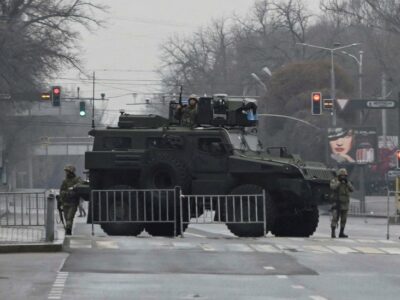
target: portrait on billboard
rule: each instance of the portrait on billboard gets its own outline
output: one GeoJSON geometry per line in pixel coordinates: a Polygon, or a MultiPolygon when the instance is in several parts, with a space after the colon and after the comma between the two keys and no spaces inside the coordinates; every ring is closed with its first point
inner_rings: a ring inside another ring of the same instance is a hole
{"type": "Polygon", "coordinates": [[[376,129],[372,128],[328,128],[328,136],[330,156],[331,160],[332,160],[339,164],[369,164],[374,163],[376,158],[377,138],[376,129]]]}

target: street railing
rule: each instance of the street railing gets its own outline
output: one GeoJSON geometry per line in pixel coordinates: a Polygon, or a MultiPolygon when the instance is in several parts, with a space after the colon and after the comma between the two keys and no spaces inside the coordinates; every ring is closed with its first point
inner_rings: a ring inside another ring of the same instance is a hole
{"type": "Polygon", "coordinates": [[[125,189],[103,190],[92,190],[91,195],[91,213],[92,235],[94,235],[94,224],[119,223],[170,223],[174,225],[174,231],[176,234],[177,206],[177,198],[179,194],[179,188],[173,189],[145,189],[129,190],[125,189]]]}
{"type": "Polygon", "coordinates": [[[172,189],[129,189],[95,190],[91,190],[91,214],[90,218],[92,226],[92,235],[94,235],[94,224],[141,223],[141,224],[160,223],[169,223],[174,225],[175,236],[179,228],[182,236],[185,228],[191,223],[202,224],[216,224],[220,223],[237,224],[263,224],[264,232],[266,236],[266,220],[265,191],[261,194],[245,195],[184,195],[179,187],[172,189]]]}
{"type": "Polygon", "coordinates": [[[54,194],[51,198],[46,190],[41,192],[4,192],[0,193],[0,241],[13,242],[36,242],[45,240],[50,241],[54,241],[54,194]]]}
{"type": "Polygon", "coordinates": [[[184,232],[183,228],[191,223],[200,224],[262,224],[264,229],[264,236],[266,236],[266,218],[265,195],[265,190],[262,194],[240,195],[186,195],[180,194],[180,216],[181,236],[184,237],[184,232]],[[185,213],[184,209],[188,210],[185,213]]]}

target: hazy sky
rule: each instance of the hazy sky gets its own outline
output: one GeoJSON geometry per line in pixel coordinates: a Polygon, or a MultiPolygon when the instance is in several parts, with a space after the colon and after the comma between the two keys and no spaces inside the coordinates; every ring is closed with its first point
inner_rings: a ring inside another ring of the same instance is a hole
{"type": "MultiPolygon", "coordinates": [[[[243,15],[248,13],[255,0],[110,0],[98,0],[98,2],[109,6],[109,14],[105,15],[106,27],[98,30],[94,33],[83,33],[82,46],[85,69],[89,72],[96,71],[96,77],[100,79],[96,89],[98,96],[100,92],[105,92],[108,97],[113,97],[124,102],[134,99],[131,95],[123,96],[125,94],[155,90],[157,86],[149,85],[157,82],[145,82],[145,86],[140,86],[141,81],[135,82],[134,80],[160,79],[150,71],[156,69],[159,64],[159,45],[170,35],[176,33],[180,34],[193,32],[201,26],[206,26],[212,18],[218,18],[234,14],[243,15]],[[100,85],[102,79],[131,80],[128,85],[122,85],[121,82],[116,83],[104,82],[100,85]]],[[[78,81],[78,72],[70,71],[70,72],[62,77],[75,78],[71,80],[61,79],[57,82],[68,88],[75,89],[79,85],[83,95],[90,96],[91,87],[78,81]]],[[[311,10],[317,9],[319,0],[308,0],[311,10]]]]}

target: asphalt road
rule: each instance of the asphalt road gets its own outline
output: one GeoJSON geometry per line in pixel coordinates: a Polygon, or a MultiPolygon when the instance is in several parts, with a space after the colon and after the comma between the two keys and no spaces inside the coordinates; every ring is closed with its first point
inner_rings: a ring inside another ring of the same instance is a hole
{"type": "Polygon", "coordinates": [[[73,237],[66,239],[65,253],[31,254],[14,254],[0,255],[0,299],[175,299],[311,299],[315,300],[334,299],[400,299],[400,226],[391,227],[392,239],[386,240],[386,225],[383,219],[350,218],[348,228],[349,239],[329,239],[329,218],[322,215],[318,231],[311,239],[273,237],[240,239],[233,236],[224,225],[191,225],[183,238],[154,238],[144,234],[139,237],[109,237],[96,227],[94,238],[90,234],[90,226],[82,223],[76,225],[73,237]]]}

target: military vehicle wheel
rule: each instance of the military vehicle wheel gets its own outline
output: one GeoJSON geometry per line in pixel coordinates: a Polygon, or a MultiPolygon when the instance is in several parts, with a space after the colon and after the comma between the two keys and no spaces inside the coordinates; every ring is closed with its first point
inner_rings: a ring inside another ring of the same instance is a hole
{"type": "Polygon", "coordinates": [[[277,222],[275,226],[272,231],[273,235],[280,236],[304,237],[308,237],[312,235],[315,231],[318,225],[319,219],[319,213],[317,207],[313,207],[311,210],[303,212],[297,215],[281,217],[277,218],[277,222]]]}
{"type": "MultiPolygon", "coordinates": [[[[256,201],[255,196],[248,199],[244,198],[240,202],[240,197],[235,197],[232,202],[228,203],[227,212],[225,212],[227,218],[227,222],[226,224],[229,230],[234,234],[239,237],[260,237],[264,235],[264,231],[263,218],[264,213],[263,204],[261,200],[256,201]],[[229,223],[229,221],[236,220],[241,220],[242,216],[244,221],[248,220],[254,222],[257,220],[261,222],[256,224],[247,224],[229,223]],[[243,215],[241,216],[240,210],[241,206],[243,210],[243,215]],[[256,216],[256,210],[257,212],[257,219],[256,216]]],[[[232,195],[243,195],[262,194],[263,188],[259,186],[251,184],[246,184],[234,188],[231,192],[232,195]]]]}
{"type": "MultiPolygon", "coordinates": [[[[129,220],[129,197],[128,192],[118,192],[114,193],[109,191],[108,196],[108,208],[105,200],[101,209],[106,212],[108,211],[108,219],[111,223],[105,223],[101,224],[101,227],[106,234],[113,236],[119,235],[128,236],[136,236],[140,234],[144,229],[144,225],[140,223],[128,223],[130,222],[112,223],[113,219],[114,220],[119,221],[129,220]]],[[[134,194],[131,194],[131,208],[136,208],[136,203],[139,207],[139,211],[142,212],[143,208],[141,210],[140,200],[137,204],[138,199],[135,199],[134,194]]],[[[109,190],[125,190],[132,189],[132,187],[123,185],[120,185],[109,188],[109,190]]],[[[137,215],[131,211],[131,219],[132,217],[137,215]]],[[[107,218],[107,213],[101,217],[103,219],[107,218]]],[[[143,219],[139,217],[139,220],[143,219]]]]}
{"type": "MultiPolygon", "coordinates": [[[[142,188],[149,189],[173,189],[178,186],[181,187],[184,193],[190,191],[191,181],[191,176],[188,169],[184,163],[174,155],[169,153],[152,152],[143,169],[140,181],[142,188]]],[[[154,201],[153,205],[148,201],[146,204],[147,214],[151,213],[152,209],[156,217],[160,212],[163,216],[169,213],[168,220],[172,219],[175,217],[177,225],[176,232],[174,232],[174,224],[165,222],[158,223],[146,224],[145,228],[148,233],[154,236],[172,236],[181,234],[180,221],[180,212],[179,201],[174,206],[174,201],[165,201],[161,199],[163,201],[154,201]]],[[[187,205],[183,204],[182,210],[184,214],[183,219],[188,222],[189,218],[187,211],[187,205]]],[[[187,228],[188,224],[184,224],[183,231],[187,228]]]]}

